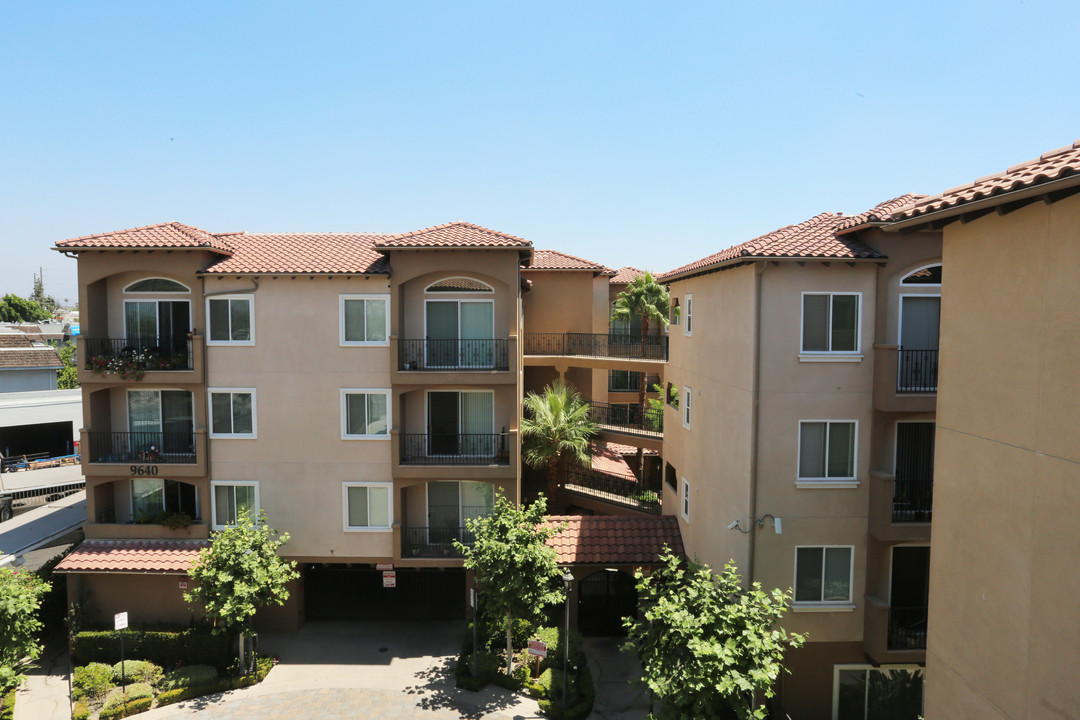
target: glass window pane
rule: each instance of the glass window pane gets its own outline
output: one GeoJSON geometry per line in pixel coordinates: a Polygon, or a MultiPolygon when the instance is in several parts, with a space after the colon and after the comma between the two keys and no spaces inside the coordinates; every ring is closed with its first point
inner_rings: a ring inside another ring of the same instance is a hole
{"type": "Polygon", "coordinates": [[[381,393],[367,394],[367,421],[365,427],[365,434],[374,435],[385,435],[388,433],[387,420],[387,396],[381,393]]]}
{"type": "Polygon", "coordinates": [[[803,295],[803,327],[802,350],[808,352],[825,351],[829,350],[827,338],[829,295],[803,295]]]}
{"type": "Polygon", "coordinates": [[[829,423],[828,434],[828,460],[827,477],[834,478],[849,478],[855,476],[854,463],[855,423],[829,423]]]}
{"type": "Polygon", "coordinates": [[[822,585],[821,581],[822,569],[822,548],[798,548],[796,556],[796,584],[794,601],[799,602],[819,602],[822,598],[822,585]]]}
{"type": "Polygon", "coordinates": [[[232,400],[233,424],[233,432],[239,434],[251,434],[253,430],[252,401],[252,395],[249,393],[232,393],[232,400]]]}
{"type": "Polygon", "coordinates": [[[230,341],[229,318],[229,301],[222,299],[212,299],[209,301],[210,315],[210,340],[215,341],[230,341]]]}
{"type": "Polygon", "coordinates": [[[867,710],[866,717],[887,720],[916,720],[922,713],[924,679],[922,670],[896,669],[868,669],[867,710]]]}
{"type": "Polygon", "coordinates": [[[156,522],[163,512],[164,504],[164,480],[152,478],[134,478],[132,482],[133,510],[133,520],[137,523],[156,522]]]}
{"type": "Polygon", "coordinates": [[[351,527],[367,527],[369,523],[368,520],[368,488],[364,487],[348,487],[348,525],[351,527]]]}
{"type": "MultiPolygon", "coordinates": [[[[128,406],[129,432],[136,433],[159,433],[161,429],[160,396],[159,391],[131,391],[127,392],[128,406]]],[[[133,441],[137,443],[145,441],[150,442],[152,438],[137,438],[133,441]]]]}
{"type": "Polygon", "coordinates": [[[843,669],[838,671],[838,720],[866,720],[865,708],[866,700],[866,669],[843,669]]]}
{"type": "Polygon", "coordinates": [[[798,478],[820,478],[825,477],[825,455],[826,423],[820,422],[802,422],[800,426],[800,438],[798,478]]]}
{"type": "Polygon", "coordinates": [[[346,395],[346,414],[347,434],[354,435],[362,435],[366,434],[367,427],[366,418],[366,400],[367,396],[364,394],[355,393],[346,395]]]}
{"type": "Polygon", "coordinates": [[[368,487],[369,506],[369,527],[390,527],[389,501],[389,488],[385,487],[368,487]]]}
{"type": "Polygon", "coordinates": [[[216,434],[231,434],[233,430],[230,393],[211,393],[211,399],[212,421],[212,432],[216,434]]]}
{"type": "Polygon", "coordinates": [[[370,342],[382,342],[387,339],[386,326],[386,300],[367,300],[365,303],[365,332],[364,339],[370,342]]]}
{"type": "Polygon", "coordinates": [[[492,512],[494,499],[493,487],[490,483],[467,481],[462,481],[461,486],[462,519],[464,520],[487,516],[492,512]]]}
{"type": "Polygon", "coordinates": [[[214,524],[218,526],[223,526],[235,524],[236,514],[236,510],[232,486],[219,485],[214,487],[215,495],[215,511],[214,524]]]}
{"type": "Polygon", "coordinates": [[[857,350],[858,296],[854,295],[834,295],[832,299],[832,345],[831,350],[837,352],[853,352],[857,350]]]}
{"type": "Polygon", "coordinates": [[[230,300],[231,341],[249,341],[251,338],[251,326],[250,301],[241,299],[230,300]]]}
{"type": "Polygon", "coordinates": [[[142,340],[155,341],[157,336],[157,302],[125,302],[125,311],[126,339],[130,341],[135,340],[142,340]]]}
{"type": "Polygon", "coordinates": [[[344,305],[345,340],[351,342],[363,341],[365,337],[364,324],[364,300],[346,299],[344,305]]]}
{"type": "Polygon", "coordinates": [[[850,582],[851,548],[825,548],[823,601],[837,601],[846,602],[850,600],[850,582]]]}
{"type": "Polygon", "coordinates": [[[254,519],[257,513],[257,509],[255,499],[255,490],[254,486],[247,485],[235,486],[236,508],[237,518],[242,514],[246,515],[250,519],[254,519]]]}

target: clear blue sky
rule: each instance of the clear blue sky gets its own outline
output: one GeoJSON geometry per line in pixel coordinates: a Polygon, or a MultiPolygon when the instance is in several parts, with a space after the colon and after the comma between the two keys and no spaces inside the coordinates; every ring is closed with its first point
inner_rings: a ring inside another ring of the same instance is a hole
{"type": "Polygon", "coordinates": [[[462,218],[605,263],[665,270],[825,210],[855,213],[907,191],[937,193],[1080,138],[1079,7],[1075,2],[836,3],[774,2],[674,4],[611,2],[242,3],[238,2],[0,3],[0,293],[28,294],[36,268],[44,266],[46,289],[59,299],[75,297],[75,263],[47,249],[67,237],[174,220],[216,231],[406,231],[462,218]]]}

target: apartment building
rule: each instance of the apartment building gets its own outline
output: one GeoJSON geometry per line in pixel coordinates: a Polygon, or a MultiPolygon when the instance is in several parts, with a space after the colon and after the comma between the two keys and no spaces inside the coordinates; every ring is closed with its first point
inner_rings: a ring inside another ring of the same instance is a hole
{"type": "Polygon", "coordinates": [[[1080,142],[920,201],[895,213],[888,230],[900,235],[928,230],[941,232],[947,278],[941,314],[941,390],[938,410],[928,647],[925,717],[930,718],[1062,718],[1075,716],[1079,701],[1077,646],[1080,642],[1079,577],[1080,527],[1073,516],[1080,504],[1080,385],[1076,370],[1080,342],[1080,142]]]}
{"type": "Polygon", "coordinates": [[[677,515],[687,554],[718,568],[733,559],[747,583],[794,589],[794,602],[784,626],[809,637],[806,646],[787,655],[791,673],[781,679],[779,703],[792,720],[877,718],[883,703],[893,703],[896,718],[920,709],[925,652],[939,310],[942,274],[941,239],[936,232],[883,233],[883,217],[916,198],[908,194],[855,216],[825,213],[660,275],[670,288],[673,309],[666,379],[678,389],[679,406],[666,405],[663,455],[665,463],[663,513],[677,515]]]}
{"type": "Polygon", "coordinates": [[[174,222],[57,242],[57,250],[78,258],[82,332],[78,347],[83,395],[83,466],[87,481],[87,539],[60,567],[72,575],[71,595],[88,592],[92,606],[103,617],[126,609],[134,621],[186,621],[191,613],[182,598],[187,568],[212,531],[229,526],[243,511],[265,510],[272,526],[292,533],[284,554],[303,568],[286,607],[262,615],[264,624],[295,628],[305,619],[451,618],[466,614],[465,573],[450,541],[467,538],[465,520],[490,511],[496,489],[515,501],[519,496],[519,436],[521,386],[521,267],[531,263],[532,245],[521,238],[459,222],[404,234],[216,234],[174,222]],[[387,587],[382,567],[394,567],[396,587],[387,587]]]}

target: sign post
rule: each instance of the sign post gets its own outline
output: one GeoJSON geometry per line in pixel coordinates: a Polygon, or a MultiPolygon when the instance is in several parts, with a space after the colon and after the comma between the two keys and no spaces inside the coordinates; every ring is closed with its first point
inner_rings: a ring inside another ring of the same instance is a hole
{"type": "Polygon", "coordinates": [[[478,628],[478,617],[475,586],[476,582],[474,576],[474,583],[472,588],[470,588],[470,606],[472,610],[473,639],[472,660],[472,677],[477,677],[477,659],[479,650],[478,645],[478,628]]]}
{"type": "Polygon", "coordinates": [[[122,685],[122,693],[126,694],[126,668],[124,652],[124,634],[120,632],[128,627],[128,613],[125,611],[114,615],[114,629],[119,633],[120,645],[122,685]]]}
{"type": "Polygon", "coordinates": [[[528,654],[536,657],[536,669],[534,677],[539,675],[539,671],[540,659],[547,656],[547,646],[545,642],[538,640],[529,640],[528,654]]]}

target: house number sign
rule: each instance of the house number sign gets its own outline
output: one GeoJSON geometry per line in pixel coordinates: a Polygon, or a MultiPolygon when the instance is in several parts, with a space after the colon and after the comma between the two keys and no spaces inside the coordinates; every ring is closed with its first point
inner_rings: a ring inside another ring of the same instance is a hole
{"type": "Polygon", "coordinates": [[[155,465],[144,466],[132,465],[130,468],[130,472],[132,476],[157,476],[159,473],[159,468],[155,465]]]}

